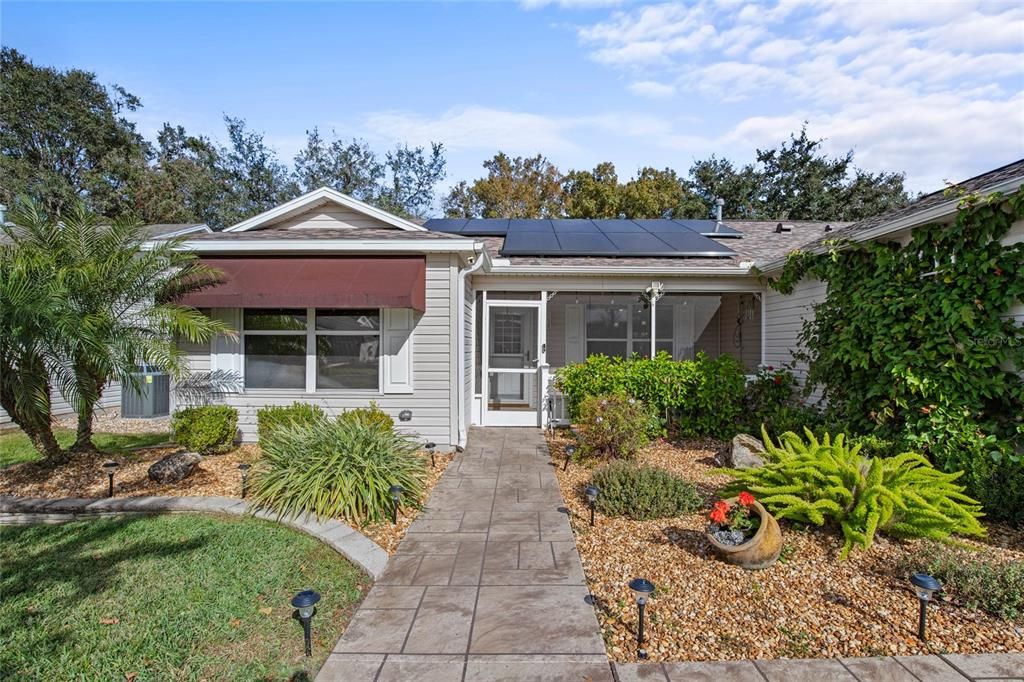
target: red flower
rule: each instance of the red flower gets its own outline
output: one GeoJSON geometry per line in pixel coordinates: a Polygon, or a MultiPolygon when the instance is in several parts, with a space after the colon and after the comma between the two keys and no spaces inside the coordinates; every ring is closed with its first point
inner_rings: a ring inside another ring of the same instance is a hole
{"type": "Polygon", "coordinates": [[[755,500],[753,495],[747,491],[739,492],[738,500],[741,505],[745,507],[749,507],[753,505],[755,500]]]}
{"type": "Polygon", "coordinates": [[[717,506],[710,512],[709,517],[712,522],[719,524],[724,524],[726,519],[726,510],[717,506]]]}
{"type": "Polygon", "coordinates": [[[782,382],[782,378],[779,376],[775,376],[774,379],[774,383],[777,385],[781,385],[782,382]]]}
{"type": "Polygon", "coordinates": [[[713,506],[715,510],[720,510],[724,512],[727,512],[732,508],[729,502],[725,500],[718,500],[713,506]]]}
{"type": "Polygon", "coordinates": [[[766,368],[770,371],[772,371],[774,370],[774,366],[769,366],[766,368]]]}

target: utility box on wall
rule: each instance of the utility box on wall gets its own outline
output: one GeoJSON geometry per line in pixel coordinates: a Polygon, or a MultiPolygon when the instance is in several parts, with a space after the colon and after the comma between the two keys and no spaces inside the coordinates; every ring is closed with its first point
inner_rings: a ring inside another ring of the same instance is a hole
{"type": "Polygon", "coordinates": [[[167,416],[169,412],[169,376],[164,372],[149,368],[140,368],[139,372],[134,375],[139,384],[139,391],[130,385],[122,385],[121,410],[121,416],[127,418],[143,418],[167,416]]]}

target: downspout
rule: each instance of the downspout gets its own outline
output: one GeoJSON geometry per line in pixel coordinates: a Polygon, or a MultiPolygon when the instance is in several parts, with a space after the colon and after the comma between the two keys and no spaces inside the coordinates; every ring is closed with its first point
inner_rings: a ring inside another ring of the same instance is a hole
{"type": "Polygon", "coordinates": [[[465,448],[468,436],[466,401],[466,369],[465,365],[466,345],[465,341],[466,327],[465,315],[466,295],[466,284],[467,276],[479,270],[483,265],[486,259],[483,249],[483,245],[478,243],[473,246],[477,257],[468,268],[460,270],[457,291],[457,304],[456,313],[462,321],[458,328],[462,331],[457,346],[457,357],[458,379],[457,383],[458,407],[458,442],[455,446],[460,450],[465,448]]]}

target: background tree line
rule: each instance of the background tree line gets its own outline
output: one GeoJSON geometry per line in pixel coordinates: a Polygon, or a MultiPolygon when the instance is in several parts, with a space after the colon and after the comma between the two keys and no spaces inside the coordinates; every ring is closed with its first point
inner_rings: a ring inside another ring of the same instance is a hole
{"type": "MultiPolygon", "coordinates": [[[[0,201],[12,206],[20,195],[31,197],[49,215],[60,218],[82,201],[91,212],[111,217],[131,215],[147,223],[203,222],[218,230],[323,185],[398,214],[420,218],[434,212],[437,188],[445,177],[446,163],[442,142],[419,148],[401,144],[381,155],[361,139],[326,138],[317,128],[307,131],[307,144],[288,167],[259,133],[248,128],[244,119],[225,116],[227,144],[223,146],[206,136],[190,134],[184,127],[165,122],[154,143],[146,140],[126,116],[142,106],[140,99],[118,86],[104,87],[91,72],[37,66],[14,49],[3,48],[0,60],[0,201]]],[[[542,155],[512,157],[500,152],[482,164],[486,174],[470,182],[458,182],[440,201],[448,217],[707,218],[717,196],[725,201],[725,216],[736,219],[808,219],[857,220],[908,202],[903,173],[869,173],[854,167],[852,151],[834,159],[823,152],[822,141],[808,138],[805,127],[772,149],[756,151],[755,160],[740,166],[714,156],[693,163],[685,176],[670,168],[643,167],[631,178],[621,181],[612,162],[602,162],[590,170],[562,171],[542,155]]]]}

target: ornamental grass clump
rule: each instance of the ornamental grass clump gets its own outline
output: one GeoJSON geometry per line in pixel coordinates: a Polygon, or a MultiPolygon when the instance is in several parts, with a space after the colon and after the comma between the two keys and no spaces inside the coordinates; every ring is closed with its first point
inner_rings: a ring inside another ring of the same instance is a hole
{"type": "Polygon", "coordinates": [[[388,427],[368,413],[350,412],[344,418],[316,420],[310,423],[285,425],[273,430],[261,445],[263,455],[253,472],[251,498],[254,505],[277,513],[279,518],[310,514],[320,518],[341,518],[360,524],[385,520],[390,516],[392,504],[389,488],[397,484],[404,489],[403,504],[412,505],[421,497],[427,476],[427,461],[417,455],[418,445],[413,438],[388,427]]]}
{"type": "Polygon", "coordinates": [[[749,490],[777,517],[818,525],[831,521],[841,528],[844,538],[841,558],[846,558],[854,545],[867,549],[878,531],[896,537],[921,537],[944,542],[953,534],[981,536],[986,532],[977,519],[982,516],[980,504],[963,493],[964,488],[956,483],[962,472],[947,473],[937,470],[919,453],[906,453],[886,458],[869,458],[860,456],[860,445],[848,446],[842,433],[832,441],[827,433],[820,441],[806,428],[807,442],[793,432],[783,433],[776,446],[763,430],[766,464],[763,468],[743,470],[721,469],[735,479],[723,489],[727,495],[749,490]]]}

